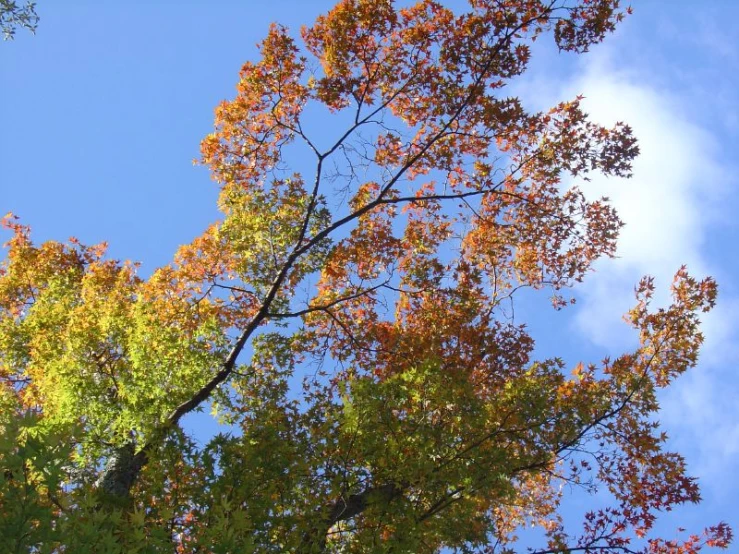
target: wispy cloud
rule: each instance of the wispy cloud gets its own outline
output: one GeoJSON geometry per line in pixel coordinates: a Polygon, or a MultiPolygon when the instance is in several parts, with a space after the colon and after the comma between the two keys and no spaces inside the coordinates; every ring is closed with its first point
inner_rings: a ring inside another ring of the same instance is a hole
{"type": "MultiPolygon", "coordinates": [[[[633,335],[620,317],[634,302],[633,287],[645,273],[654,276],[659,289],[658,302],[667,303],[669,283],[680,264],[687,264],[690,272],[698,277],[721,272],[721,262],[706,255],[706,241],[711,240],[712,222],[728,217],[721,209],[721,200],[726,191],[728,169],[718,153],[716,138],[691,118],[692,107],[667,90],[660,90],[640,80],[638,74],[616,71],[605,53],[590,59],[576,80],[565,87],[567,96],[584,93],[584,106],[594,120],[604,124],[624,121],[632,126],[639,141],[642,154],[634,165],[634,177],[628,180],[611,180],[597,176],[584,187],[593,195],[608,195],[626,224],[621,235],[617,259],[600,262],[581,290],[581,299],[574,324],[581,334],[603,348],[623,348],[633,341],[633,335]]],[[[711,476],[726,475],[730,468],[737,469],[739,450],[739,378],[727,370],[739,360],[736,329],[739,323],[739,299],[723,296],[716,310],[705,318],[703,329],[706,339],[700,366],[682,379],[664,395],[661,418],[674,437],[675,444],[691,458],[693,471],[699,473],[708,486],[716,485],[711,476]]]]}
{"type": "Polygon", "coordinates": [[[626,225],[621,234],[616,260],[603,260],[584,288],[584,301],[578,314],[578,322],[582,331],[597,344],[613,345],[614,335],[619,336],[623,327],[619,316],[633,304],[633,286],[643,274],[651,274],[665,291],[679,265],[687,264],[692,274],[701,275],[709,273],[710,263],[701,253],[706,237],[706,227],[716,209],[716,201],[721,191],[720,177],[722,169],[714,154],[713,140],[710,134],[683,116],[684,108],[668,91],[653,89],[636,81],[635,76],[619,73],[609,66],[608,57],[602,56],[590,61],[580,77],[570,87],[569,96],[579,93],[585,94],[584,106],[593,120],[609,125],[621,120],[631,125],[639,141],[641,156],[635,161],[633,179],[613,179],[597,176],[583,187],[592,195],[608,195],[626,225]]]}

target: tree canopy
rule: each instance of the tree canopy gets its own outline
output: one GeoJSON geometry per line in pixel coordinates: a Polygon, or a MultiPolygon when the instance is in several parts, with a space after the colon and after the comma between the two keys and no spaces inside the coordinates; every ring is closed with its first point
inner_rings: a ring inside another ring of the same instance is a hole
{"type": "Polygon", "coordinates": [[[700,501],[699,488],[655,421],[659,391],[696,363],[702,339],[698,317],[715,304],[716,283],[677,269],[669,307],[652,307],[653,282],[645,276],[627,318],[640,346],[611,359],[568,367],[562,359],[534,359],[534,336],[509,311],[521,289],[548,290],[554,309],[566,309],[597,258],[614,256],[621,222],[606,198],[595,199],[569,182],[595,171],[627,178],[639,147],[627,124],[606,128],[589,121],[577,97],[540,112],[531,112],[504,87],[527,69],[533,41],[553,37],[559,50],[580,53],[604,39],[628,13],[616,0],[471,0],[466,12],[429,0],[400,8],[388,0],[344,0],[297,35],[275,23],[260,44],[260,58],[242,66],[235,97],[216,107],[215,130],[202,141],[202,159],[219,187],[222,218],[175,254],[172,263],[142,277],[136,263],[108,258],[105,244],[86,246],[77,241],[34,243],[29,227],[10,214],[2,222],[10,236],[0,271],[0,535],[8,552],[353,553],[518,552],[517,535],[526,526],[541,530],[539,553],[688,553],[729,546],[732,531],[723,522],[678,542],[653,535],[656,516],[680,503],[700,501]],[[587,513],[580,529],[565,528],[560,507],[569,488],[606,493],[611,505],[587,513]],[[183,416],[209,405],[225,429],[202,446],[180,426],[183,416]]]}

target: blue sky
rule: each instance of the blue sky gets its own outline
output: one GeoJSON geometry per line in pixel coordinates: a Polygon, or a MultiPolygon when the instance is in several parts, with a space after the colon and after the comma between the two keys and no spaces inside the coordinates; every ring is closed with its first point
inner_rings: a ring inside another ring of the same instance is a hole
{"type": "MultiPolygon", "coordinates": [[[[541,354],[597,360],[628,348],[634,338],[619,317],[629,307],[633,288],[642,274],[653,274],[664,292],[674,272],[684,262],[694,273],[715,275],[721,287],[719,306],[705,321],[706,344],[699,367],[664,395],[661,418],[674,446],[685,454],[692,472],[701,478],[704,503],[669,516],[665,529],[711,524],[722,519],[739,528],[736,503],[739,492],[739,346],[739,221],[738,156],[739,144],[739,32],[739,1],[644,0],[633,2],[635,14],[608,41],[583,58],[561,56],[545,45],[539,46],[530,72],[511,87],[531,108],[543,108],[582,93],[592,117],[605,123],[623,120],[633,126],[643,152],[631,181],[596,178],[587,187],[593,196],[610,195],[626,223],[618,259],[603,261],[577,293],[579,305],[560,314],[549,311],[546,298],[527,300],[519,316],[531,322],[541,354]]],[[[87,243],[109,241],[112,256],[143,261],[144,274],[169,261],[178,245],[190,241],[218,216],[215,206],[216,189],[204,168],[192,166],[201,138],[212,129],[212,110],[221,99],[231,97],[241,63],[256,55],[255,45],[275,19],[295,30],[334,3],[329,1],[145,1],[40,0],[38,10],[41,20],[36,37],[20,31],[15,41],[0,43],[0,214],[11,210],[32,226],[37,240],[75,236],[87,243]]]]}

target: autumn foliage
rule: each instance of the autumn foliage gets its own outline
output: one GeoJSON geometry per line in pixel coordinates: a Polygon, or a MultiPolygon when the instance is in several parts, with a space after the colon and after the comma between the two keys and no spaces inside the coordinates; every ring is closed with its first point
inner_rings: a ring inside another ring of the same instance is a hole
{"type": "Polygon", "coordinates": [[[698,315],[715,305],[716,283],[677,271],[668,308],[652,308],[653,283],[647,278],[638,285],[636,305],[626,318],[639,337],[639,348],[612,359],[569,367],[560,359],[533,360],[534,337],[507,310],[522,288],[548,290],[556,309],[565,308],[597,259],[614,254],[621,223],[606,199],[594,199],[569,183],[594,171],[627,178],[638,148],[627,124],[604,128],[588,121],[578,97],[533,114],[504,88],[529,64],[532,42],[552,35],[560,50],[581,53],[604,38],[625,15],[617,0],[470,0],[466,13],[429,0],[401,9],[388,0],[345,0],[296,36],[275,24],[260,45],[260,58],[242,66],[235,97],[216,108],[215,131],[202,142],[202,159],[220,188],[222,219],[177,252],[172,263],[143,277],[136,264],[107,259],[104,245],[89,247],[75,241],[34,244],[28,228],[9,215],[2,222],[10,235],[0,277],[0,533],[9,552],[130,553],[343,552],[516,552],[519,530],[534,525],[542,534],[538,554],[575,552],[676,554],[729,546],[731,531],[724,523],[678,540],[657,538],[651,533],[658,513],[701,498],[681,456],[665,450],[665,437],[655,420],[659,390],[695,364],[701,343],[698,315]],[[579,529],[564,527],[560,505],[569,489],[604,493],[579,529]],[[185,414],[211,406],[225,430],[203,445],[180,428],[185,414]]]}

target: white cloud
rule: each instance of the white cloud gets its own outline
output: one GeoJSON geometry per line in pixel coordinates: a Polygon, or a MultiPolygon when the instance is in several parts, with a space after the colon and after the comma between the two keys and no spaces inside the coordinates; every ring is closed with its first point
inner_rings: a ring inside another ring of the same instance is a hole
{"type": "Polygon", "coordinates": [[[583,289],[584,300],[578,314],[578,322],[582,331],[597,344],[612,346],[614,335],[620,336],[625,328],[619,318],[633,303],[633,287],[642,275],[653,275],[664,292],[679,265],[686,264],[694,275],[708,274],[709,264],[702,254],[706,223],[714,210],[713,206],[721,188],[716,178],[721,174],[720,167],[714,158],[711,135],[687,119],[684,107],[666,91],[655,90],[609,68],[603,57],[593,60],[580,78],[570,87],[569,96],[582,92],[586,97],[583,104],[593,120],[608,125],[622,120],[631,125],[639,141],[641,154],[634,164],[634,177],[627,180],[594,176],[592,182],[583,187],[590,195],[608,195],[626,225],[622,231],[616,260],[605,260],[597,265],[596,272],[583,289]]]}
{"type": "MultiPolygon", "coordinates": [[[[580,291],[575,326],[583,335],[599,346],[622,350],[634,340],[633,332],[621,321],[621,315],[634,304],[633,288],[642,275],[655,276],[658,289],[657,302],[668,302],[668,288],[675,271],[684,263],[692,274],[701,277],[721,269],[705,253],[705,245],[710,236],[712,222],[731,216],[721,212],[721,198],[725,194],[728,170],[717,156],[716,142],[709,131],[694,123],[692,108],[668,91],[659,90],[639,81],[638,75],[616,72],[603,55],[591,59],[579,78],[565,89],[567,98],[582,93],[587,97],[583,104],[593,120],[607,125],[621,120],[631,125],[639,141],[641,154],[634,166],[634,176],[631,180],[612,179],[596,176],[582,187],[593,196],[608,195],[626,224],[621,234],[617,259],[600,261],[580,291]]],[[[700,365],[677,382],[664,396],[661,418],[679,446],[693,462],[692,468],[711,486],[711,475],[726,475],[730,467],[736,468],[739,451],[739,408],[735,400],[739,394],[739,381],[726,370],[738,361],[736,329],[739,322],[739,299],[721,297],[719,307],[705,318],[703,329],[706,339],[700,365]]]]}

